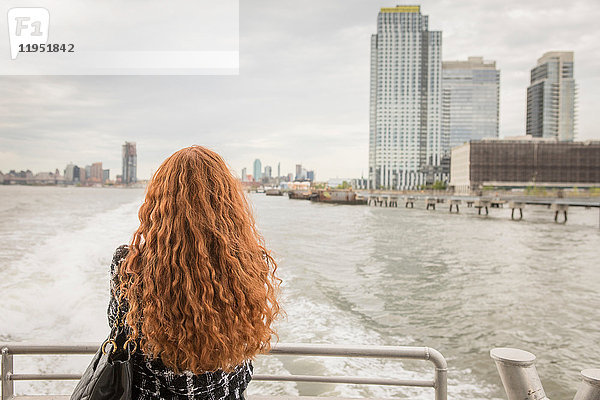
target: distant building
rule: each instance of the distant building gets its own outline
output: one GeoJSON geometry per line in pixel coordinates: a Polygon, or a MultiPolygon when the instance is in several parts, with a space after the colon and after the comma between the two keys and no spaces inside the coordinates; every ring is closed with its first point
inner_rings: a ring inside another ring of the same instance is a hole
{"type": "Polygon", "coordinates": [[[554,139],[533,138],[527,137],[502,140],[494,140],[472,141],[452,149],[450,183],[457,192],[467,192],[485,187],[520,188],[536,186],[562,188],[573,187],[600,187],[600,141],[576,142],[561,142],[554,139]]]}
{"type": "Polygon", "coordinates": [[[302,178],[302,171],[303,169],[301,164],[296,164],[295,169],[295,180],[301,180],[302,178]]]}
{"type": "Polygon", "coordinates": [[[94,182],[95,183],[102,183],[103,181],[103,170],[101,161],[96,163],[93,163],[90,168],[90,181],[94,182]]]}
{"type": "Polygon", "coordinates": [[[260,160],[259,159],[255,159],[253,167],[253,173],[254,181],[260,181],[262,177],[262,164],[260,160]]]}
{"type": "Polygon", "coordinates": [[[469,57],[467,61],[444,61],[442,75],[442,137],[444,150],[449,157],[449,149],[472,140],[480,140],[486,138],[497,138],[499,134],[499,105],[500,71],[496,69],[496,61],[484,61],[482,57],[469,57]]]}
{"type": "Polygon", "coordinates": [[[75,165],[73,168],[73,182],[82,182],[82,175],[83,177],[83,181],[85,181],[85,170],[75,165]]]}
{"type": "Polygon", "coordinates": [[[80,171],[80,180],[83,182],[88,180],[91,176],[91,165],[86,165],[85,168],[85,176],[84,174],[82,178],[82,175],[80,171]]]}
{"type": "Polygon", "coordinates": [[[294,175],[292,173],[288,173],[287,177],[287,181],[290,182],[292,182],[294,179],[294,175]]]}
{"type": "Polygon", "coordinates": [[[272,174],[272,170],[271,166],[265,166],[264,171],[264,177],[268,179],[270,179],[272,174]]]}
{"type": "Polygon", "coordinates": [[[368,187],[368,180],[365,178],[361,178],[363,177],[360,178],[351,180],[351,184],[352,188],[356,190],[359,189],[367,189],[368,187]]]}
{"type": "Polygon", "coordinates": [[[137,161],[136,142],[126,142],[122,147],[122,179],[121,183],[126,184],[131,184],[137,182],[137,161]]]}
{"type": "Polygon", "coordinates": [[[242,168],[241,174],[241,178],[242,182],[246,182],[247,180],[247,170],[244,166],[244,168],[242,168]]]}
{"type": "Polygon", "coordinates": [[[442,155],[441,114],[442,32],[429,30],[428,16],[421,14],[420,6],[410,4],[380,9],[377,20],[377,33],[371,36],[369,149],[369,187],[373,189],[413,189],[423,184],[444,178],[441,167],[442,155]]]}
{"type": "Polygon", "coordinates": [[[314,170],[308,170],[306,173],[306,179],[312,182],[316,181],[315,180],[315,174],[314,170]]]}
{"type": "Polygon", "coordinates": [[[110,179],[110,170],[108,169],[103,169],[102,172],[102,182],[105,183],[109,181],[110,179]]]}
{"type": "Polygon", "coordinates": [[[64,173],[64,178],[66,183],[71,183],[73,182],[75,177],[74,172],[75,166],[73,163],[69,163],[65,168],[64,173]]]}
{"type": "Polygon", "coordinates": [[[526,134],[534,137],[553,138],[563,141],[573,141],[575,134],[575,119],[576,113],[575,106],[576,86],[574,78],[574,71],[573,52],[548,52],[538,59],[537,66],[531,70],[531,78],[530,85],[527,90],[526,134]]]}
{"type": "Polygon", "coordinates": [[[278,161],[277,170],[277,178],[281,177],[280,161],[279,163],[278,161]]]}

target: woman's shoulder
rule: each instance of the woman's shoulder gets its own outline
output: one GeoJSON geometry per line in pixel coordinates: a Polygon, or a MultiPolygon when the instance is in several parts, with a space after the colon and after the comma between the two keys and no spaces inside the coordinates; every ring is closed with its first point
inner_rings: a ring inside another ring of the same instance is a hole
{"type": "Polygon", "coordinates": [[[126,257],[128,253],[129,249],[128,245],[124,244],[116,248],[116,249],[113,255],[110,267],[111,271],[111,274],[114,275],[118,270],[118,268],[121,263],[126,257]]]}

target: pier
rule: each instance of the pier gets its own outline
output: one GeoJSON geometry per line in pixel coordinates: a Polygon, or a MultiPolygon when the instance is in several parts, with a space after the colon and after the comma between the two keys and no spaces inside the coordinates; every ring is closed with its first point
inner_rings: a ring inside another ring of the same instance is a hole
{"type": "MultiPolygon", "coordinates": [[[[539,205],[546,206],[553,212],[554,222],[564,224],[568,221],[568,211],[570,207],[599,208],[599,229],[600,227],[600,198],[561,198],[513,196],[468,196],[417,194],[403,196],[405,208],[414,208],[415,203],[422,202],[426,210],[436,210],[436,204],[443,203],[449,203],[449,213],[460,213],[459,205],[466,203],[468,208],[477,208],[477,215],[490,215],[490,209],[497,208],[503,208],[506,204],[511,210],[511,219],[517,221],[523,220],[525,205],[539,205]]],[[[377,192],[357,191],[360,197],[366,199],[366,204],[371,206],[388,207],[398,207],[399,194],[388,192],[377,192]]]]}

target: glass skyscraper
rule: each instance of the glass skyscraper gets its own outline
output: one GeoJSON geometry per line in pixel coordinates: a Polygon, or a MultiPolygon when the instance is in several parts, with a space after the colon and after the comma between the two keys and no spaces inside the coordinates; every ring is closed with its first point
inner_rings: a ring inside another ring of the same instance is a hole
{"type": "Polygon", "coordinates": [[[122,184],[129,184],[137,182],[137,161],[136,142],[126,142],[122,147],[122,184]]]}
{"type": "Polygon", "coordinates": [[[499,96],[500,74],[494,61],[484,61],[482,57],[469,57],[467,61],[443,61],[442,84],[442,117],[443,147],[448,156],[450,149],[472,140],[480,140],[484,138],[495,138],[499,136],[499,96]]]}
{"type": "Polygon", "coordinates": [[[260,160],[259,159],[255,159],[253,166],[253,174],[254,180],[258,182],[259,181],[262,179],[262,164],[260,160]]]}
{"type": "Polygon", "coordinates": [[[371,38],[369,155],[369,188],[380,189],[411,189],[442,178],[440,163],[442,154],[441,131],[441,75],[442,71],[441,52],[441,31],[429,31],[428,16],[422,15],[419,6],[398,6],[391,8],[382,8],[378,14],[377,31],[371,38]]]}
{"type": "Polygon", "coordinates": [[[546,52],[538,61],[536,67],[531,70],[531,83],[527,90],[527,111],[526,134],[534,137],[553,138],[563,141],[573,141],[575,133],[575,105],[576,87],[574,76],[573,52],[546,52]]]}

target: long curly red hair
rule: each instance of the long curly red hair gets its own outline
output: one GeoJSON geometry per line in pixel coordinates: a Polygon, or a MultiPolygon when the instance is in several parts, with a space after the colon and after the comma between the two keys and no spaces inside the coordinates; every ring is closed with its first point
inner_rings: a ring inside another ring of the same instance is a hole
{"type": "Polygon", "coordinates": [[[276,334],[271,325],[280,312],[277,297],[280,281],[275,274],[277,265],[265,247],[263,239],[255,227],[255,222],[240,183],[232,174],[223,159],[213,151],[200,146],[192,146],[178,151],[165,160],[153,176],[147,188],[145,200],[139,211],[140,226],[136,231],[129,247],[129,252],[120,269],[121,293],[129,303],[126,321],[131,330],[130,338],[139,339],[140,347],[146,355],[160,360],[175,371],[189,370],[196,374],[219,369],[230,371],[242,362],[270,349],[271,336],[276,334]]]}

